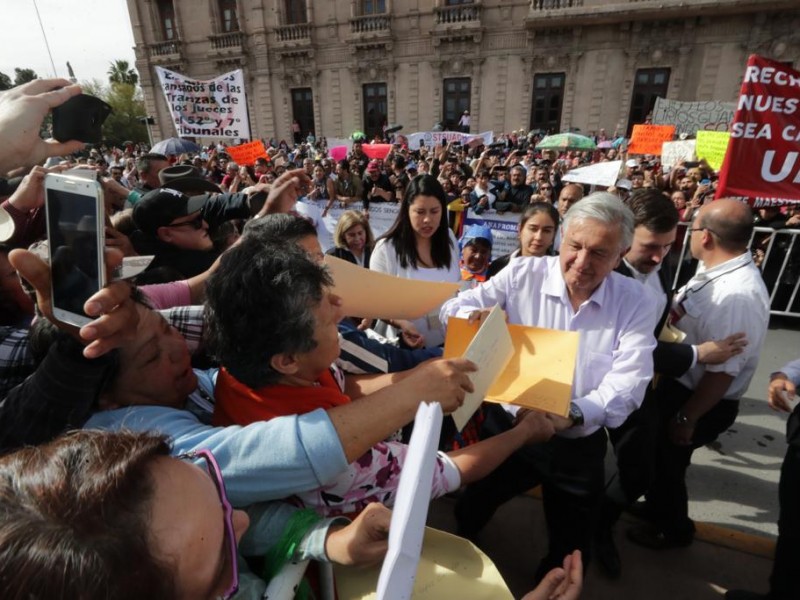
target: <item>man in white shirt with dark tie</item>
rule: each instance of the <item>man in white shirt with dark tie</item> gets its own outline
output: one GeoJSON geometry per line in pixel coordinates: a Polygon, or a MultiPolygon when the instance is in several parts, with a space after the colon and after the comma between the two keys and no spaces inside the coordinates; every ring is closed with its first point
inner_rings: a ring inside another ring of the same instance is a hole
{"type": "MultiPolygon", "coordinates": [[[[502,503],[541,482],[543,489],[543,500],[549,535],[549,551],[538,567],[537,580],[560,561],[563,555],[577,548],[589,559],[593,514],[603,490],[603,463],[607,441],[603,427],[618,427],[641,403],[647,385],[653,374],[654,329],[657,317],[655,303],[639,282],[612,271],[630,246],[633,233],[633,214],[617,197],[602,191],[588,196],[570,208],[563,222],[564,236],[558,257],[520,257],[512,259],[507,268],[485,283],[447,302],[440,313],[443,323],[451,316],[475,318],[498,304],[506,311],[510,323],[581,332],[569,419],[552,416],[559,433],[548,442],[519,451],[487,478],[466,489],[455,510],[460,534],[474,538],[502,503]]],[[[511,418],[491,406],[483,434],[492,435],[511,425],[511,418]]]]}

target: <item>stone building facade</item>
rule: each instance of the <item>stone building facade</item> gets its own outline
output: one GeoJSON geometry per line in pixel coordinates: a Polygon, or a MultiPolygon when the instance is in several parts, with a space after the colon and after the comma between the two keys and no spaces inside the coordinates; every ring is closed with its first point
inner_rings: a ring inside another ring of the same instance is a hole
{"type": "Polygon", "coordinates": [[[800,4],[795,0],[324,0],[127,0],[135,41],[136,62],[149,113],[156,118],[155,139],[176,135],[153,68],[161,65],[197,79],[209,79],[238,67],[244,70],[252,137],[290,139],[295,118],[304,132],[343,138],[358,129],[371,134],[385,123],[404,125],[403,132],[428,131],[438,123],[453,129],[465,109],[470,111],[470,130],[502,132],[521,128],[625,133],[632,125],[643,121],[657,96],[680,100],[736,100],[747,56],[753,52],[800,66],[800,4]]]}

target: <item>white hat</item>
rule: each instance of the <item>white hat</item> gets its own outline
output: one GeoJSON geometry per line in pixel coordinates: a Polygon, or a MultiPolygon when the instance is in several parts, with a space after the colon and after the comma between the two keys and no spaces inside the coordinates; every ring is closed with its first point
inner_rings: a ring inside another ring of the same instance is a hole
{"type": "Polygon", "coordinates": [[[624,179],[620,179],[616,182],[615,187],[623,189],[630,191],[632,190],[632,183],[630,180],[626,179],[622,178],[624,179]]]}
{"type": "Polygon", "coordinates": [[[635,168],[639,166],[638,160],[634,159],[630,159],[626,161],[626,167],[633,168],[635,168]]]}
{"type": "Polygon", "coordinates": [[[15,225],[14,221],[7,211],[0,206],[0,242],[5,242],[13,236],[15,229],[15,225]]]}

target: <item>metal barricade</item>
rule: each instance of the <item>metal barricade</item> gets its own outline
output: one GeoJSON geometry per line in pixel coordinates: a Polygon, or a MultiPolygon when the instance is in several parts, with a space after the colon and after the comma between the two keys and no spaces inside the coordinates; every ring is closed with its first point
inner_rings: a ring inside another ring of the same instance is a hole
{"type": "MultiPolygon", "coordinates": [[[[800,248],[800,230],[787,228],[776,230],[766,227],[755,227],[748,246],[761,273],[770,296],[770,315],[800,317],[800,248]]],[[[675,276],[673,282],[673,289],[677,289],[692,277],[696,268],[696,261],[692,260],[689,251],[689,244],[691,223],[681,222],[678,227],[678,239],[682,240],[679,246],[677,243],[668,259],[673,261],[675,268],[675,276]]]]}

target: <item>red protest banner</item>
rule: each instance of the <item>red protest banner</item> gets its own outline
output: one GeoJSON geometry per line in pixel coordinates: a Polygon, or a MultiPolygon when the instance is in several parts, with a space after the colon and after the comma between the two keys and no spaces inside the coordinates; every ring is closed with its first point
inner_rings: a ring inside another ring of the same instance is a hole
{"type": "Polygon", "coordinates": [[[362,144],[362,152],[371,159],[385,160],[392,148],[391,144],[362,144]]]}
{"type": "Polygon", "coordinates": [[[226,147],[226,151],[234,162],[239,165],[253,165],[256,159],[263,157],[269,159],[267,155],[265,147],[262,141],[258,140],[236,146],[226,147]]]}
{"type": "Polygon", "coordinates": [[[731,196],[746,196],[755,206],[783,204],[800,201],[800,115],[800,73],[781,63],[753,54],[748,61],[731,130],[729,146],[721,169],[716,198],[731,196]]]}
{"type": "Polygon", "coordinates": [[[661,155],[663,143],[672,141],[675,131],[675,125],[634,125],[630,142],[628,146],[628,154],[661,155]]]}

